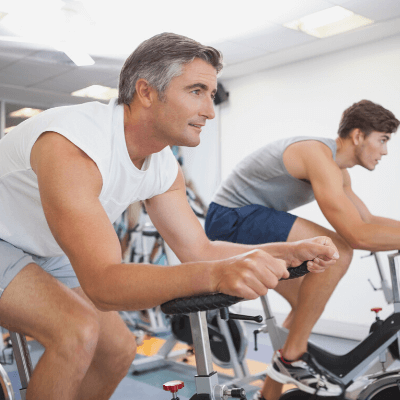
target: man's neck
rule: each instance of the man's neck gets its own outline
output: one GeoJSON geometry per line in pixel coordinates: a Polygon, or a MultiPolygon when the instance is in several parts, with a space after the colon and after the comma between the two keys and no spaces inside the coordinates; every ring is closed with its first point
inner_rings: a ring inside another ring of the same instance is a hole
{"type": "Polygon", "coordinates": [[[351,168],[358,164],[355,155],[353,143],[349,140],[338,137],[336,140],[337,148],[336,156],[335,160],[338,165],[340,169],[344,169],[351,168]]]}
{"type": "Polygon", "coordinates": [[[156,137],[152,123],[146,118],[143,112],[134,108],[131,103],[131,107],[124,105],[124,134],[128,153],[133,164],[140,170],[146,158],[150,155],[158,152],[165,148],[167,144],[161,142],[156,137]]]}

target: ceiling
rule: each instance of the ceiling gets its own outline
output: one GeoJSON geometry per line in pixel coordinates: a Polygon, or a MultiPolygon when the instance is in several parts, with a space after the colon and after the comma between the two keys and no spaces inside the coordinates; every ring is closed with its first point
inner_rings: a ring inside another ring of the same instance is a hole
{"type": "MultiPolygon", "coordinates": [[[[268,13],[268,5],[271,0],[265,0],[260,3],[267,7],[248,8],[246,18],[251,18],[251,13],[265,13],[266,24],[249,34],[218,42],[210,41],[206,43],[214,46],[223,52],[225,67],[220,79],[223,82],[233,78],[317,56],[393,36],[400,35],[400,0],[279,0],[282,4],[287,3],[285,12],[273,16],[268,13]],[[375,21],[374,24],[325,39],[320,39],[283,27],[282,23],[337,5],[375,21]]],[[[77,67],[63,52],[55,51],[51,47],[32,43],[17,43],[0,40],[0,99],[25,105],[48,107],[57,105],[81,103],[84,99],[71,96],[71,92],[96,84],[117,87],[119,72],[127,55],[111,56],[104,54],[91,54],[96,63],[91,66],[77,67]]],[[[224,29],[224,15],[216,15],[210,22],[219,29],[224,29]]],[[[0,37],[10,37],[14,34],[3,27],[0,20],[0,37]]],[[[203,13],[195,23],[207,25],[206,16],[210,13],[203,13]]],[[[161,33],[154,27],[154,34],[161,33]]],[[[249,0],[250,7],[253,0],[249,0]]]]}

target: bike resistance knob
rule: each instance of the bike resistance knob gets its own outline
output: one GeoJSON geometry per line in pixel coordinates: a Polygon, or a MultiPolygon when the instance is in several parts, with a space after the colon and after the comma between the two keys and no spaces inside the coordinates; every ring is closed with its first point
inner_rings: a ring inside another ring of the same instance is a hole
{"type": "Polygon", "coordinates": [[[164,384],[163,385],[163,389],[166,391],[170,391],[173,395],[173,399],[177,399],[175,395],[180,388],[181,390],[184,386],[184,382],[177,380],[173,381],[170,381],[164,384]]]}

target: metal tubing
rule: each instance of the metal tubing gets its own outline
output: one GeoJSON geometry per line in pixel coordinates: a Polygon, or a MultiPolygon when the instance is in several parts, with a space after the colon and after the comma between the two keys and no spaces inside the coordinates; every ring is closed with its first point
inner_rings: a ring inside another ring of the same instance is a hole
{"type": "Polygon", "coordinates": [[[400,253],[394,253],[396,254],[392,254],[388,255],[389,263],[390,270],[392,283],[393,297],[394,311],[396,312],[400,312],[400,303],[399,280],[399,259],[400,253]]]}
{"type": "Polygon", "coordinates": [[[237,354],[228,325],[227,321],[221,319],[219,315],[217,315],[217,322],[219,326],[220,331],[225,338],[228,347],[230,359],[232,363],[232,367],[235,373],[235,377],[244,378],[245,372],[243,371],[241,363],[239,362],[237,354]]]}
{"type": "Polygon", "coordinates": [[[206,376],[210,375],[213,371],[211,352],[209,341],[208,329],[205,310],[200,312],[190,313],[190,320],[193,343],[195,351],[195,356],[198,376],[206,376]]]}
{"type": "Polygon", "coordinates": [[[20,378],[22,389],[26,389],[29,383],[33,370],[32,364],[29,352],[28,344],[24,335],[14,332],[9,331],[12,343],[14,354],[16,361],[20,378]]]}
{"type": "Polygon", "coordinates": [[[6,120],[5,103],[4,101],[0,101],[0,140],[5,134],[6,120]]]}

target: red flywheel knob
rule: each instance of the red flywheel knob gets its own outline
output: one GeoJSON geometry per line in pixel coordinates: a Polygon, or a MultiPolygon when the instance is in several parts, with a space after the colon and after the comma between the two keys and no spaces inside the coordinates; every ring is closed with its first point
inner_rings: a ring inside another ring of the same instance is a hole
{"type": "Polygon", "coordinates": [[[165,391],[169,391],[173,393],[175,393],[180,389],[184,387],[184,382],[176,380],[174,381],[170,381],[164,384],[163,383],[163,388],[165,391]]]}

